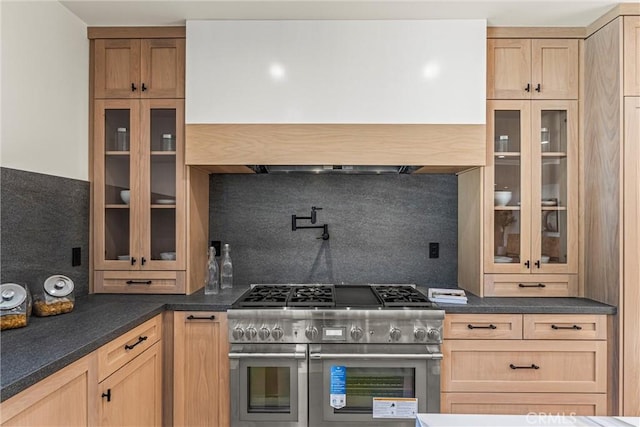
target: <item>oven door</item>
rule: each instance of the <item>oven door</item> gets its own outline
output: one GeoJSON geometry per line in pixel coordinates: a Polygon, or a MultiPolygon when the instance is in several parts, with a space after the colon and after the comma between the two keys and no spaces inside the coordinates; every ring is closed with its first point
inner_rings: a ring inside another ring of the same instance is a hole
{"type": "Polygon", "coordinates": [[[292,344],[232,344],[230,350],[230,393],[232,426],[290,427],[307,426],[307,346],[292,344]]]}
{"type": "Polygon", "coordinates": [[[417,398],[417,413],[440,412],[440,361],[443,355],[438,352],[432,352],[424,345],[333,344],[329,345],[310,345],[309,382],[309,410],[310,426],[356,426],[361,427],[386,426],[415,426],[415,418],[379,418],[373,414],[373,398],[396,400],[417,398]],[[331,406],[330,398],[331,384],[331,370],[333,366],[342,366],[346,368],[346,405],[338,410],[331,406]]]}

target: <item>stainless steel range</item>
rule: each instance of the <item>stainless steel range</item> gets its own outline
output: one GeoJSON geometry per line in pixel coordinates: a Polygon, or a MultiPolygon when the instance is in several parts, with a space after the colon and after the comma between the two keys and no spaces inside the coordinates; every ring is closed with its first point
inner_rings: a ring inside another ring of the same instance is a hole
{"type": "Polygon", "coordinates": [[[440,381],[441,339],[444,311],[437,308],[413,285],[319,285],[254,285],[236,301],[228,312],[230,347],[232,426],[278,427],[295,426],[414,426],[416,412],[440,412],[440,381]]]}

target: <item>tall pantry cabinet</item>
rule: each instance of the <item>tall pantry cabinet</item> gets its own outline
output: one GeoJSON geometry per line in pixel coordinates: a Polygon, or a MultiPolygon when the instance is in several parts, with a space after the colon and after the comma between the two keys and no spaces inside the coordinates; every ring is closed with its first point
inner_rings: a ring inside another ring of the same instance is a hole
{"type": "Polygon", "coordinates": [[[585,221],[584,234],[584,284],[586,297],[618,307],[618,314],[612,317],[610,354],[614,355],[610,368],[610,413],[631,416],[640,416],[640,360],[637,355],[640,350],[640,310],[640,213],[640,66],[640,4],[623,4],[616,9],[617,15],[597,23],[590,31],[585,41],[584,164],[585,221]]]}
{"type": "Polygon", "coordinates": [[[192,293],[195,289],[188,289],[186,275],[186,173],[184,163],[184,114],[185,28],[150,28],[90,28],[91,53],[92,137],[92,204],[93,290],[97,293],[192,293]]]}

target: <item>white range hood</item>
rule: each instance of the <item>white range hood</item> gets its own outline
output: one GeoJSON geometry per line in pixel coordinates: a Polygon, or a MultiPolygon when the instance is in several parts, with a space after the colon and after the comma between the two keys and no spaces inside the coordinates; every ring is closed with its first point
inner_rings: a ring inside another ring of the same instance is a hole
{"type": "Polygon", "coordinates": [[[186,123],[358,123],[481,124],[485,122],[486,20],[399,20],[377,21],[330,20],[252,21],[217,20],[213,21],[187,21],[186,56],[186,123]]]}
{"type": "MultiPolygon", "coordinates": [[[[253,21],[218,20],[214,21],[187,21],[186,58],[186,164],[204,166],[279,165],[395,165],[444,167],[457,166],[453,170],[485,165],[486,161],[485,137],[486,25],[485,20],[395,20],[373,21],[336,20],[289,20],[253,21]]],[[[239,166],[240,173],[252,170],[239,166]]]]}

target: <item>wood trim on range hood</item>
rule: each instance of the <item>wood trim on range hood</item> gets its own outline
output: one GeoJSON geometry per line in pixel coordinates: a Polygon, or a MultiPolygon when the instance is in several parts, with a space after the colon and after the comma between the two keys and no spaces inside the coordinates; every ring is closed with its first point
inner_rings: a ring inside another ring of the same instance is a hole
{"type": "Polygon", "coordinates": [[[186,164],[203,167],[212,171],[217,170],[213,166],[270,165],[397,165],[434,167],[435,170],[459,170],[486,165],[486,126],[481,124],[238,124],[186,124],[186,164]]]}

